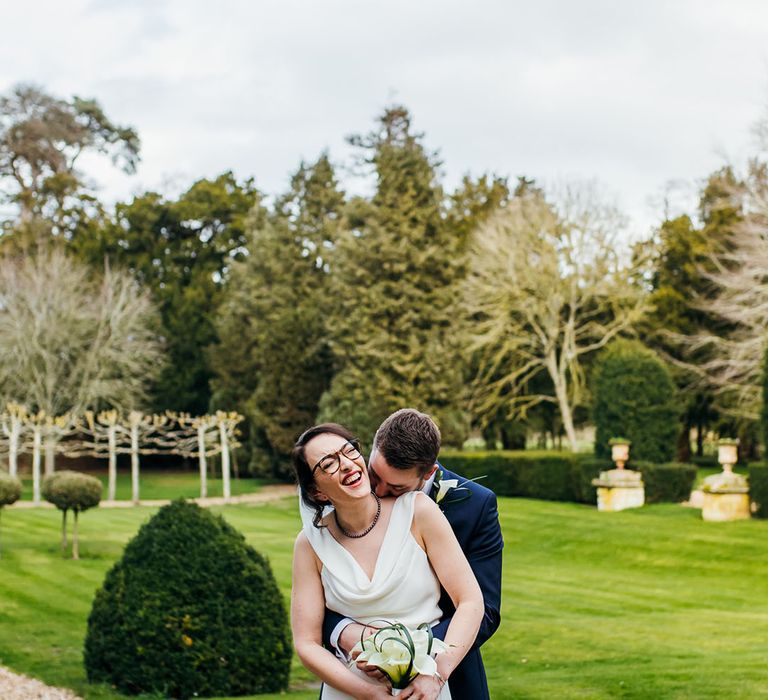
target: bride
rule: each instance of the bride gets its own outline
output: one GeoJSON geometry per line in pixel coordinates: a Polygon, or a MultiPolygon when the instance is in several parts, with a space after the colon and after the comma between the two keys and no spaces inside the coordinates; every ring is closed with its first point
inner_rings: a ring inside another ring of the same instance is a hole
{"type": "Polygon", "coordinates": [[[415,629],[420,623],[436,624],[442,615],[438,603],[441,583],[457,607],[444,640],[450,649],[436,657],[438,675],[418,675],[399,697],[417,700],[450,700],[447,678],[473,644],[483,616],[482,593],[451,528],[436,505],[421,492],[411,492],[395,498],[378,498],[372,491],[364,459],[352,434],[340,425],[328,423],[310,428],[298,438],[292,457],[300,489],[303,529],[297,538],[294,551],[291,620],[295,649],[303,664],[324,682],[321,700],[384,700],[390,697],[389,687],[372,679],[354,666],[350,668],[322,646],[322,623],[326,607],[364,624],[382,625],[382,620],[397,621],[415,629]]]}

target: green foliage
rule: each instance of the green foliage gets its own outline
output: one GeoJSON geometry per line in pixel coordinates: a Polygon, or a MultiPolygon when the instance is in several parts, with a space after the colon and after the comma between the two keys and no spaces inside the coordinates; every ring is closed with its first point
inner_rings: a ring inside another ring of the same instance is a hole
{"type": "Polygon", "coordinates": [[[21,481],[17,478],[12,476],[5,472],[0,471],[0,508],[14,503],[21,497],[22,487],[21,481]]]}
{"type": "Polygon", "coordinates": [[[210,382],[212,372],[204,351],[217,339],[213,323],[216,317],[222,289],[232,264],[243,257],[246,244],[246,223],[253,208],[258,206],[259,194],[250,179],[239,183],[231,171],[212,179],[200,179],[174,201],[154,192],[148,192],[116,207],[115,218],[89,237],[82,237],[73,243],[79,256],[98,265],[106,258],[113,264],[128,269],[142,286],[150,290],[160,309],[162,334],[165,338],[168,362],[154,386],[152,408],[157,411],[169,409],[201,415],[209,411],[211,397],[210,382]]]}
{"type": "Polygon", "coordinates": [[[595,453],[598,457],[610,457],[609,439],[618,435],[626,436],[632,442],[631,457],[636,460],[664,462],[673,459],[678,428],[678,410],[675,398],[675,388],[669,372],[665,366],[653,353],[638,343],[624,340],[620,340],[611,344],[604,352],[596,367],[593,379],[593,415],[596,428],[595,453]]]}
{"type": "Polygon", "coordinates": [[[750,499],[756,508],[754,515],[759,518],[768,518],[768,464],[751,464],[749,468],[748,478],[750,499]]]}
{"type": "Polygon", "coordinates": [[[114,124],[95,100],[73,97],[70,101],[56,98],[35,85],[19,84],[12,88],[7,95],[0,96],[0,181],[5,198],[18,207],[18,225],[14,226],[16,237],[27,238],[22,247],[31,243],[42,244],[52,233],[68,239],[100,209],[82,174],[74,165],[82,153],[109,155],[113,164],[130,173],[134,172],[139,158],[139,137],[134,129],[114,124]],[[33,221],[46,221],[46,226],[29,226],[33,221]]]}
{"type": "Polygon", "coordinates": [[[101,482],[98,478],[78,472],[66,470],[62,470],[53,473],[43,480],[41,493],[45,499],[63,511],[71,510],[77,512],[82,512],[98,505],[101,499],[103,487],[101,482]]]}
{"type": "Polygon", "coordinates": [[[275,216],[252,216],[248,229],[248,248],[251,254],[241,262],[235,264],[216,325],[219,341],[208,353],[214,370],[214,403],[228,409],[236,408],[248,417],[246,441],[251,450],[252,466],[261,459],[268,467],[254,470],[284,478],[290,477],[288,455],[298,435],[316,420],[320,396],[328,387],[333,369],[328,340],[326,307],[334,302],[328,291],[328,278],[344,197],[327,156],[323,155],[312,165],[303,164],[292,178],[290,191],[278,200],[275,216]]]}
{"type": "Polygon", "coordinates": [[[159,510],[127,545],[121,559],[112,567],[96,595],[88,621],[84,658],[87,675],[91,682],[105,681],[127,694],[154,693],[180,698],[196,696],[233,696],[286,690],[292,653],[285,607],[268,561],[245,542],[243,537],[223,519],[193,504],[178,501],[159,510]]]}
{"type": "Polygon", "coordinates": [[[362,436],[370,436],[390,411],[411,405],[431,414],[439,424],[446,444],[461,444],[467,431],[461,406],[462,370],[458,355],[460,336],[455,331],[456,282],[462,273],[461,242],[446,225],[442,215],[443,193],[438,183],[436,159],[423,147],[421,136],[412,131],[410,114],[404,107],[387,108],[373,133],[350,141],[361,150],[361,160],[374,169],[377,187],[371,200],[354,199],[347,208],[345,230],[334,253],[332,299],[328,328],[337,369],[330,387],[321,402],[320,419],[342,422],[362,436]]]}

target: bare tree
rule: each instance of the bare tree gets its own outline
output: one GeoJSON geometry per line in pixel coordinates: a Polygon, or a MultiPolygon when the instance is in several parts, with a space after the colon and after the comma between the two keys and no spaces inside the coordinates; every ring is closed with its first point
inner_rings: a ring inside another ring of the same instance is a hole
{"type": "Polygon", "coordinates": [[[752,420],[759,418],[762,395],[761,381],[763,376],[768,324],[768,165],[756,160],[750,163],[747,177],[730,196],[739,198],[743,204],[744,217],[734,228],[725,246],[711,259],[713,270],[704,273],[719,291],[714,298],[692,300],[694,305],[721,319],[733,329],[726,335],[702,333],[691,336],[673,336],[693,356],[705,350],[706,361],[683,363],[686,368],[694,372],[704,384],[713,389],[718,397],[721,410],[741,418],[752,420]]]}
{"type": "MultiPolygon", "coordinates": [[[[154,331],[155,311],[149,298],[128,275],[106,268],[103,274],[98,274],[55,248],[31,257],[0,259],[0,399],[25,405],[29,410],[49,417],[82,414],[88,409],[114,408],[129,410],[141,404],[147,384],[155,375],[161,363],[161,348],[154,331]]],[[[53,422],[48,440],[53,441],[66,432],[66,427],[53,422]]]]}
{"type": "Polygon", "coordinates": [[[602,203],[593,187],[568,187],[558,205],[549,203],[538,191],[517,198],[475,232],[470,249],[470,270],[464,292],[470,320],[470,346],[479,369],[471,393],[478,414],[492,414],[503,408],[510,417],[523,416],[528,408],[544,401],[557,404],[571,449],[576,447],[573,411],[584,399],[583,356],[597,350],[628,328],[645,312],[645,302],[640,286],[634,283],[634,269],[623,265],[621,251],[630,248],[619,240],[622,222],[616,210],[602,203]],[[531,392],[531,382],[543,372],[554,386],[554,395],[531,392]]]}

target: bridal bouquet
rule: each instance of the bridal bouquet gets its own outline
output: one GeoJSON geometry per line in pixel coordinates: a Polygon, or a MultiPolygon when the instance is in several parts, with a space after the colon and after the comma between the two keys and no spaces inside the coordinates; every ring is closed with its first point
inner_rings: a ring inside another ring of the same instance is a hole
{"type": "Polygon", "coordinates": [[[434,656],[449,649],[443,641],[435,638],[429,625],[425,623],[413,630],[400,623],[393,623],[380,629],[374,634],[355,645],[351,652],[360,652],[353,664],[357,661],[365,661],[370,665],[377,666],[390,680],[393,690],[393,695],[398,695],[418,674],[434,675],[438,672],[434,656]]]}

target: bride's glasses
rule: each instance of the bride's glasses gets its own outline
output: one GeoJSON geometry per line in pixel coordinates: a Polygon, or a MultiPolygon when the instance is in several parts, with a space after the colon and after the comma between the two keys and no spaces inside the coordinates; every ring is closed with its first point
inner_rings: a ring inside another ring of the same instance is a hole
{"type": "Polygon", "coordinates": [[[326,474],[331,475],[336,473],[340,469],[342,456],[350,460],[355,460],[361,457],[360,446],[359,442],[355,438],[344,444],[342,448],[336,452],[326,455],[318,461],[312,469],[312,474],[314,474],[318,468],[326,474]]]}

